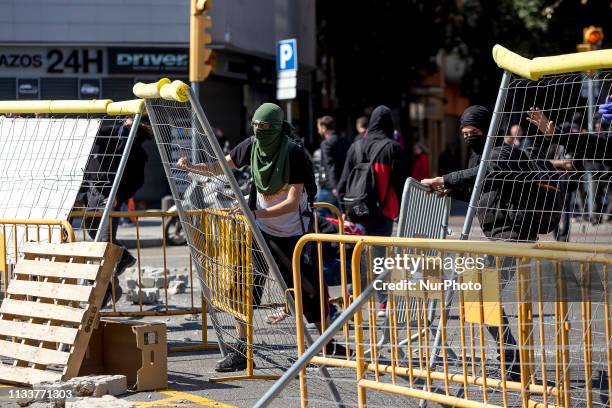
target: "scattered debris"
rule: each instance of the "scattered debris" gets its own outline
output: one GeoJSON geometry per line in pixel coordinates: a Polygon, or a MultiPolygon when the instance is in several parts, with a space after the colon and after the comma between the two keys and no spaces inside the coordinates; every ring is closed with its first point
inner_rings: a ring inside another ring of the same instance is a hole
{"type": "Polygon", "coordinates": [[[170,285],[169,290],[168,288],[168,293],[172,295],[181,294],[185,293],[186,289],[186,284],[182,281],[173,281],[170,285]]]}
{"type": "MultiPolygon", "coordinates": [[[[153,304],[157,303],[160,298],[160,290],[155,288],[145,288],[141,290],[141,294],[142,304],[153,304]]],[[[138,290],[134,289],[130,289],[127,293],[126,297],[127,301],[131,301],[134,304],[139,304],[139,295],[138,290]]]]}
{"type": "Polygon", "coordinates": [[[48,391],[44,393],[40,392],[34,394],[33,398],[16,401],[22,407],[46,408],[50,407],[61,408],[68,406],[68,402],[80,397],[91,397],[98,398],[107,395],[115,396],[127,393],[127,378],[123,375],[101,375],[97,376],[88,376],[76,377],[66,381],[49,381],[33,384],[33,390],[48,391]]]}
{"type": "Polygon", "coordinates": [[[67,401],[65,407],[68,408],[131,408],[135,407],[134,403],[124,400],[118,399],[110,395],[106,395],[101,398],[91,398],[93,397],[78,398],[72,401],[67,401]]]}

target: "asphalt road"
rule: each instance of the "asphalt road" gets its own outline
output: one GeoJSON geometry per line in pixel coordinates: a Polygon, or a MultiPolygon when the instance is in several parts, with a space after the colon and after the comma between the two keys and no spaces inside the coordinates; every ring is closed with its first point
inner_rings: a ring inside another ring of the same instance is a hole
{"type": "MultiPolygon", "coordinates": [[[[154,392],[130,392],[121,398],[134,401],[138,407],[192,406],[251,407],[274,382],[269,380],[214,382],[208,380],[216,375],[214,365],[221,356],[216,346],[216,336],[209,320],[206,330],[211,349],[168,353],[168,389],[154,392]]],[[[142,240],[140,250],[135,249],[135,229],[131,227],[121,227],[118,237],[126,242],[134,255],[140,252],[140,267],[144,269],[166,265],[172,273],[186,273],[189,269],[189,252],[187,246],[163,248],[159,246],[161,227],[152,223],[144,225],[139,233],[142,240]]],[[[169,347],[201,344],[202,332],[200,316],[190,315],[160,316],[139,318],[143,321],[166,323],[169,347]]],[[[194,282],[188,286],[186,294],[169,295],[168,304],[170,309],[186,309],[200,306],[199,285],[193,273],[194,282]]],[[[327,390],[315,370],[309,369],[309,394],[311,406],[334,406],[327,390]]],[[[354,404],[356,393],[354,371],[342,369],[330,369],[332,376],[338,385],[349,406],[354,404]]],[[[394,397],[386,393],[368,392],[368,406],[392,407],[397,406],[418,406],[418,400],[394,397]]],[[[284,408],[299,406],[299,391],[298,382],[294,380],[290,386],[271,406],[284,408]]],[[[603,229],[610,230],[609,225],[594,226],[575,222],[572,227],[584,236],[595,235],[601,236],[603,229]]],[[[452,217],[450,222],[451,232],[450,238],[458,238],[464,217],[452,217]]],[[[0,406],[19,406],[7,397],[12,387],[0,387],[0,406]]],[[[117,305],[117,310],[128,311],[139,310],[139,306],[126,301],[125,295],[117,305]]],[[[146,310],[165,310],[164,303],[142,307],[146,310]]],[[[460,350],[459,341],[456,337],[451,347],[460,350]]],[[[120,280],[125,289],[126,272],[120,280]]],[[[580,328],[576,327],[579,334],[580,328]]]]}

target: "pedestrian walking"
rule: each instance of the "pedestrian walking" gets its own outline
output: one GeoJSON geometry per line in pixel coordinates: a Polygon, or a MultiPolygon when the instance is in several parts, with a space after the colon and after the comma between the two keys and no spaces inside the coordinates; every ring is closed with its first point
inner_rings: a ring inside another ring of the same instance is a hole
{"type": "MultiPolygon", "coordinates": [[[[394,219],[399,215],[401,194],[410,167],[405,163],[403,149],[397,142],[393,141],[394,128],[391,110],[385,106],[379,106],[373,112],[370,119],[366,135],[356,142],[352,144],[349,150],[338,188],[338,193],[342,208],[344,213],[349,220],[364,225],[366,235],[392,236],[394,219]]],[[[379,313],[384,315],[386,307],[386,294],[377,291],[379,313]]],[[[384,247],[374,247],[374,257],[383,257],[385,253],[384,247]]],[[[362,262],[361,277],[364,284],[366,281],[366,263],[362,262]]]]}
{"type": "MultiPolygon", "coordinates": [[[[335,121],[333,117],[329,116],[323,116],[317,120],[317,127],[319,135],[323,138],[320,149],[321,154],[319,174],[319,189],[316,201],[323,202],[338,206],[337,194],[337,187],[344,165],[346,157],[350,144],[347,140],[337,135],[335,131],[335,121]]],[[[331,215],[330,211],[326,209],[319,209],[318,213],[322,216],[327,216],[331,215]]]]}

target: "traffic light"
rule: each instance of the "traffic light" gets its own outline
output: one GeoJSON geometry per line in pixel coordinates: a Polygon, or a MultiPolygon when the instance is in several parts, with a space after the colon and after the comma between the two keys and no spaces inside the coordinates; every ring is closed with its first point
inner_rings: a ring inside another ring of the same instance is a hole
{"type": "Polygon", "coordinates": [[[190,21],[190,47],[189,70],[189,79],[191,82],[198,81],[204,81],[214,69],[215,59],[214,52],[208,46],[212,41],[212,36],[206,31],[212,27],[212,18],[206,13],[210,10],[211,4],[211,0],[191,0],[190,21]]]}
{"type": "Polygon", "coordinates": [[[601,27],[590,26],[583,28],[583,43],[578,44],[577,48],[579,52],[590,51],[595,50],[601,48],[602,41],[604,37],[603,30],[601,27]]]}

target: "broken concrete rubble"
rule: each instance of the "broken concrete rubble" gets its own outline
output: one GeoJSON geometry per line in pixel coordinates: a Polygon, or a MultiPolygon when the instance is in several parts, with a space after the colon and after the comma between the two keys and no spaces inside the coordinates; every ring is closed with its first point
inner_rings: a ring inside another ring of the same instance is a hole
{"type": "Polygon", "coordinates": [[[117,396],[127,392],[127,378],[123,375],[100,375],[98,376],[90,376],[76,377],[66,381],[50,381],[33,384],[33,389],[44,391],[51,391],[51,393],[35,393],[34,398],[16,401],[21,407],[50,407],[61,408],[67,406],[69,402],[78,397],[93,397],[98,398],[107,395],[117,396]]]}
{"type": "Polygon", "coordinates": [[[170,285],[168,292],[169,294],[173,295],[185,293],[186,288],[186,284],[184,282],[180,281],[173,281],[170,285]]]}
{"type": "MultiPolygon", "coordinates": [[[[140,297],[143,304],[153,304],[157,303],[160,298],[160,290],[156,288],[145,288],[141,289],[141,293],[140,297]]],[[[139,300],[139,295],[138,290],[134,289],[130,289],[127,293],[126,297],[127,301],[130,301],[134,304],[139,304],[140,298],[139,300]]]]}

